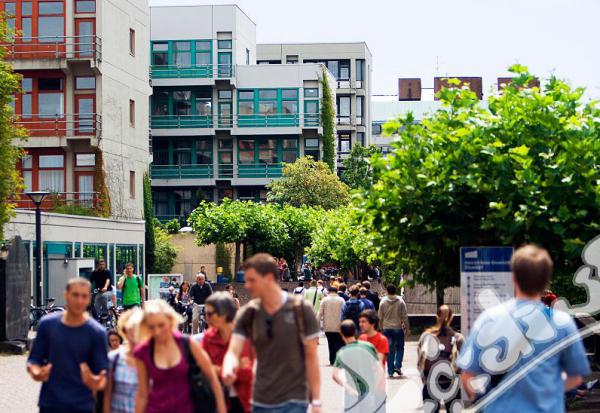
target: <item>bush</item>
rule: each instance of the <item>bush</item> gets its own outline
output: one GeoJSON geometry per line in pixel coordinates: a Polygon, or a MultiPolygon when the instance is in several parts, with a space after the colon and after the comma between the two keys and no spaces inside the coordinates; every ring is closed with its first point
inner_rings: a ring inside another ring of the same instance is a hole
{"type": "Polygon", "coordinates": [[[159,274],[167,274],[171,272],[171,270],[175,263],[177,255],[177,249],[170,243],[171,235],[163,229],[159,227],[154,227],[155,243],[153,272],[159,274]]]}
{"type": "Polygon", "coordinates": [[[164,224],[164,229],[170,234],[177,234],[181,228],[181,227],[180,223],[178,219],[174,218],[164,224]]]}

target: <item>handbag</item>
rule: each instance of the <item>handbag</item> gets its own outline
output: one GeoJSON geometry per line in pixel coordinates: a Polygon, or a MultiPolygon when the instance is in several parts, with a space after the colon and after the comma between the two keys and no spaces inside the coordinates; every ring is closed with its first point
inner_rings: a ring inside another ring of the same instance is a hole
{"type": "Polygon", "coordinates": [[[190,348],[190,336],[184,335],[182,339],[186,359],[188,363],[188,374],[192,398],[194,405],[194,413],[214,413],[216,410],[216,399],[209,381],[204,374],[198,365],[190,348]]]}

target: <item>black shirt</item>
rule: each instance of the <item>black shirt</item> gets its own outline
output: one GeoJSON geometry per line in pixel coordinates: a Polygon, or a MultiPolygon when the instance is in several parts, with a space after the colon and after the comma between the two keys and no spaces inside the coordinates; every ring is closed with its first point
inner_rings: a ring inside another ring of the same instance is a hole
{"type": "Polygon", "coordinates": [[[112,282],[112,275],[110,271],[106,269],[101,271],[97,270],[93,271],[91,276],[91,280],[94,284],[95,288],[100,289],[104,288],[106,283],[107,278],[109,280],[108,289],[110,289],[112,282]]]}
{"type": "Polygon", "coordinates": [[[196,283],[192,285],[190,291],[190,295],[195,303],[198,304],[203,305],[208,297],[213,293],[212,288],[208,282],[206,282],[201,286],[196,283]]]}
{"type": "Polygon", "coordinates": [[[366,298],[370,300],[374,305],[376,311],[377,310],[378,312],[380,301],[379,296],[374,292],[370,290],[368,290],[366,294],[366,298]]]}

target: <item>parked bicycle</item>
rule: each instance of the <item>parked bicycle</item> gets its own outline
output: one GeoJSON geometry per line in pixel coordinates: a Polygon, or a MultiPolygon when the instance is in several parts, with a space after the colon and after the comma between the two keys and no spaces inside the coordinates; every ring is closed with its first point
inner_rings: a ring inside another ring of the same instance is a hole
{"type": "Polygon", "coordinates": [[[55,298],[46,298],[46,306],[34,306],[33,303],[34,296],[31,297],[32,302],[30,305],[30,329],[36,331],[40,321],[42,317],[50,313],[55,312],[64,311],[64,307],[60,306],[55,306],[55,298]]]}
{"type": "Polygon", "coordinates": [[[101,308],[99,312],[95,305],[97,296],[102,293],[99,289],[93,289],[91,297],[91,302],[90,306],[89,311],[93,318],[97,321],[107,330],[112,330],[117,328],[118,318],[118,312],[116,308],[108,307],[112,304],[111,299],[107,301],[105,308],[101,308]]]}

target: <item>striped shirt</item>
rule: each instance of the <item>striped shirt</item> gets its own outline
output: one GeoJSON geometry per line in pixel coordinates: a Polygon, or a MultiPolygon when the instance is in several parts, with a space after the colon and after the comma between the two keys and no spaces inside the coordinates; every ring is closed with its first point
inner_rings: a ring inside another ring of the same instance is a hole
{"type": "Polygon", "coordinates": [[[113,377],[111,404],[111,413],[135,413],[135,402],[138,380],[136,367],[127,364],[125,351],[119,349],[110,352],[108,356],[111,370],[109,374],[113,377]],[[115,366],[115,357],[117,360],[115,366]],[[112,370],[114,367],[114,373],[112,370]]]}

